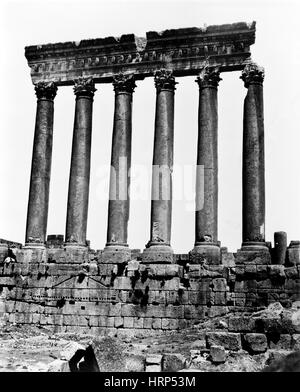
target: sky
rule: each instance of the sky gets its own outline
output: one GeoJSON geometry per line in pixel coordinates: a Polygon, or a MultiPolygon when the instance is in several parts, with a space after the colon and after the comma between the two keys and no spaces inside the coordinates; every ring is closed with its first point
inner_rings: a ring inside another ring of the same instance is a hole
{"type": "MultiPolygon", "coordinates": [[[[0,5],[1,82],[0,113],[1,152],[0,157],[0,238],[24,243],[36,105],[36,99],[24,53],[24,46],[105,37],[131,33],[144,37],[146,31],[229,23],[257,21],[256,42],[251,48],[252,59],[265,68],[264,97],[265,138],[266,216],[266,240],[273,241],[273,232],[282,230],[288,233],[288,241],[300,239],[300,101],[299,88],[300,46],[299,1],[240,1],[194,1],[186,0],[133,1],[127,0],[111,1],[73,1],[63,0],[13,1],[1,0],[0,5]]],[[[219,125],[219,240],[233,252],[240,247],[242,239],[242,144],[243,102],[246,92],[238,72],[222,74],[218,95],[219,125]]],[[[171,245],[176,253],[186,253],[194,247],[194,207],[193,168],[196,164],[197,133],[198,88],[194,77],[179,78],[175,96],[175,118],[174,165],[179,171],[187,168],[186,182],[183,189],[176,181],[176,199],[173,204],[171,245]]],[[[143,249],[150,237],[150,178],[153,148],[155,104],[155,91],[153,77],[138,82],[133,98],[132,163],[134,169],[131,190],[136,197],[131,200],[128,242],[130,247],[143,249]],[[146,167],[145,191],[137,192],[138,178],[146,167]]],[[[91,173],[89,205],[88,236],[93,249],[103,249],[106,240],[108,195],[108,171],[110,162],[114,104],[113,87],[109,84],[97,84],[94,102],[91,173]]],[[[54,132],[48,227],[47,234],[64,234],[65,230],[67,198],[75,101],[72,87],[60,87],[55,99],[54,132]]]]}

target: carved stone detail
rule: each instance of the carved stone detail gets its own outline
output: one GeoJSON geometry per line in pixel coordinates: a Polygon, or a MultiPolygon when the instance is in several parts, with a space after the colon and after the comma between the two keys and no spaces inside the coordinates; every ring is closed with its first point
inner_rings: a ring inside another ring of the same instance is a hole
{"type": "Polygon", "coordinates": [[[175,85],[178,84],[175,80],[172,70],[161,69],[156,71],[155,70],[154,76],[155,86],[158,92],[163,89],[175,91],[175,85]]]}
{"type": "Polygon", "coordinates": [[[264,80],[264,68],[254,63],[250,63],[245,66],[240,77],[244,82],[245,88],[246,86],[247,89],[250,84],[257,84],[262,85],[262,84],[264,80]]]}
{"type": "Polygon", "coordinates": [[[219,69],[218,67],[210,67],[206,65],[202,70],[196,80],[198,84],[200,89],[207,88],[217,88],[219,84],[219,81],[221,81],[219,69]]]}
{"type": "Polygon", "coordinates": [[[57,91],[57,87],[55,83],[53,82],[37,82],[39,83],[35,84],[35,92],[38,99],[45,99],[52,100],[55,98],[57,91]]]}
{"type": "Polygon", "coordinates": [[[125,75],[124,74],[120,72],[121,73],[117,74],[113,77],[113,81],[114,91],[117,93],[133,93],[136,86],[134,76],[133,74],[125,75]]]}
{"type": "Polygon", "coordinates": [[[77,97],[80,96],[87,96],[93,98],[94,94],[96,90],[93,78],[91,77],[86,78],[84,77],[79,77],[78,79],[74,80],[74,93],[77,97]]]}

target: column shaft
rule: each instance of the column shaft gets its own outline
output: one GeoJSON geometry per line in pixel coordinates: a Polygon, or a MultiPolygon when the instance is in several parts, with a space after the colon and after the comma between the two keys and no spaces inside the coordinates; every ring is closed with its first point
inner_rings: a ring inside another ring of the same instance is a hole
{"type": "Polygon", "coordinates": [[[155,127],[152,175],[152,192],[151,209],[150,240],[146,247],[152,250],[160,253],[159,257],[155,254],[149,258],[153,261],[172,261],[172,249],[170,245],[171,233],[172,199],[172,181],[173,159],[174,129],[174,103],[175,79],[171,71],[162,69],[155,73],[155,83],[157,91],[156,100],[155,127]]]}
{"type": "Polygon", "coordinates": [[[243,245],[265,245],[265,185],[264,162],[264,128],[263,105],[263,70],[255,65],[247,65],[242,73],[242,77],[248,90],[245,98],[244,105],[243,140],[243,245]]]}
{"type": "Polygon", "coordinates": [[[198,134],[197,166],[196,175],[196,201],[195,224],[195,246],[192,253],[196,256],[194,262],[200,262],[204,256],[210,264],[218,264],[220,261],[220,249],[218,245],[218,106],[217,89],[220,78],[218,69],[210,67],[204,67],[196,81],[199,86],[198,134]]]}
{"type": "Polygon", "coordinates": [[[112,143],[111,164],[110,187],[110,194],[108,210],[107,246],[123,246],[127,247],[127,236],[130,204],[129,199],[130,176],[127,176],[131,166],[131,149],[132,127],[132,94],[135,86],[134,79],[131,75],[127,76],[120,74],[114,78],[115,102],[114,121],[112,143]]]}
{"type": "Polygon", "coordinates": [[[220,80],[218,72],[215,72],[198,79],[199,87],[198,135],[197,168],[196,195],[196,208],[195,243],[210,242],[216,243],[218,238],[218,124],[217,91],[218,81],[220,80]]]}
{"type": "Polygon", "coordinates": [[[57,88],[54,83],[45,83],[41,82],[35,86],[36,94],[38,99],[37,104],[36,119],[32,159],[30,185],[26,227],[25,244],[28,246],[33,246],[44,245],[46,238],[49,197],[49,187],[51,171],[52,150],[53,128],[54,103],[53,101],[56,94],[57,88]]]}
{"type": "Polygon", "coordinates": [[[74,91],[76,95],[75,115],[74,124],[71,161],[68,198],[66,228],[66,245],[86,246],[86,238],[89,192],[90,170],[91,141],[92,127],[92,117],[93,97],[95,89],[93,80],[90,78],[79,78],[75,83],[74,91]]]}

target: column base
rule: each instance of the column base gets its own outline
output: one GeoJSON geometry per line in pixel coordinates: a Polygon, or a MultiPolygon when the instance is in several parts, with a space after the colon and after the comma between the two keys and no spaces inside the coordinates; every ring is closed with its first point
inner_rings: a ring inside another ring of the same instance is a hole
{"type": "Polygon", "coordinates": [[[248,242],[243,242],[241,246],[241,250],[246,251],[255,251],[260,250],[265,251],[263,250],[268,250],[268,247],[266,242],[250,241],[246,241],[248,242]]]}
{"type": "Polygon", "coordinates": [[[101,257],[101,263],[124,263],[130,261],[131,257],[131,252],[127,244],[117,244],[111,245],[113,244],[108,243],[102,252],[101,257]]]}
{"type": "Polygon", "coordinates": [[[65,244],[63,245],[65,249],[84,249],[88,248],[86,244],[72,243],[71,243],[65,242],[67,243],[63,243],[65,244]]]}
{"type": "Polygon", "coordinates": [[[220,242],[216,243],[202,242],[196,242],[194,247],[192,251],[189,252],[190,259],[190,263],[193,264],[201,264],[216,265],[220,265],[221,263],[221,253],[220,242]]]}
{"type": "Polygon", "coordinates": [[[25,243],[25,245],[21,248],[26,249],[42,249],[42,250],[46,249],[46,244],[40,243],[36,243],[32,242],[34,243],[25,243]]]}
{"type": "Polygon", "coordinates": [[[253,242],[243,242],[241,248],[237,251],[236,260],[236,264],[255,264],[264,265],[272,263],[271,258],[270,250],[268,247],[266,242],[253,242]]]}
{"type": "Polygon", "coordinates": [[[159,243],[150,243],[144,250],[142,254],[142,264],[157,263],[174,263],[174,254],[173,250],[170,245],[159,243]]]}

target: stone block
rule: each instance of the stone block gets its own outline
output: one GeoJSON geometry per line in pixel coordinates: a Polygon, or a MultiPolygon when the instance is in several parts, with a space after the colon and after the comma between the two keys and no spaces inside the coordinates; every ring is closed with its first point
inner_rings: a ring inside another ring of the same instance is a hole
{"type": "Polygon", "coordinates": [[[124,328],[133,328],[134,326],[134,317],[124,317],[124,328]]]}
{"type": "Polygon", "coordinates": [[[208,317],[212,318],[215,317],[222,316],[228,313],[229,311],[228,307],[226,306],[222,306],[214,305],[207,309],[207,311],[208,317]]]}
{"type": "Polygon", "coordinates": [[[293,351],[300,350],[300,334],[294,334],[292,335],[292,339],[291,343],[293,351]]]}
{"type": "Polygon", "coordinates": [[[53,361],[48,365],[48,372],[70,372],[70,369],[68,361],[57,359],[53,361]]]}
{"type": "Polygon", "coordinates": [[[297,279],[298,277],[298,271],[297,266],[292,266],[294,267],[289,267],[285,268],[285,274],[288,280],[289,279],[297,279]]]}
{"type": "Polygon", "coordinates": [[[243,337],[243,348],[251,354],[256,354],[265,352],[267,349],[267,338],[265,334],[253,333],[246,333],[243,337]]]}
{"type": "Polygon", "coordinates": [[[115,316],[117,317],[114,317],[114,324],[115,328],[118,328],[123,327],[124,321],[123,317],[119,316],[115,316]]]}
{"type": "Polygon", "coordinates": [[[251,251],[245,250],[238,250],[236,256],[236,264],[243,264],[247,265],[252,264],[260,265],[262,264],[264,265],[271,264],[271,257],[270,253],[268,249],[264,250],[255,250],[251,251]]]}
{"type": "Polygon", "coordinates": [[[210,348],[210,358],[213,363],[218,364],[226,362],[227,354],[225,350],[224,347],[216,345],[212,345],[210,348]]]}
{"type": "Polygon", "coordinates": [[[143,328],[143,324],[144,318],[142,317],[134,317],[134,328],[138,328],[141,329],[143,328]]]}
{"type": "Polygon", "coordinates": [[[145,360],[144,356],[140,355],[130,355],[125,361],[125,368],[127,372],[143,372],[145,368],[145,360]]]}
{"type": "Polygon", "coordinates": [[[116,277],[114,281],[114,285],[113,287],[118,290],[132,290],[132,282],[130,278],[128,277],[116,277]]]}
{"type": "Polygon", "coordinates": [[[224,348],[229,350],[236,351],[241,349],[241,336],[239,333],[225,332],[207,332],[206,334],[206,338],[208,347],[210,347],[214,345],[224,347],[224,348]]]}
{"type": "Polygon", "coordinates": [[[258,265],[257,264],[256,269],[257,267],[256,280],[262,280],[267,279],[268,275],[268,270],[266,265],[258,265]]]}
{"type": "Polygon", "coordinates": [[[162,355],[160,354],[148,354],[145,361],[146,363],[146,365],[161,365],[162,361],[162,355]]]}
{"type": "Polygon", "coordinates": [[[178,321],[179,320],[175,319],[162,318],[162,322],[161,327],[163,330],[174,330],[178,329],[178,321]]]}
{"type": "Polygon", "coordinates": [[[161,365],[146,365],[145,371],[148,372],[161,372],[161,365]]]}
{"type": "Polygon", "coordinates": [[[272,281],[277,280],[284,281],[286,278],[284,265],[269,265],[268,267],[268,271],[270,278],[272,281]]]}
{"type": "Polygon", "coordinates": [[[162,370],[166,372],[176,372],[185,368],[186,366],[186,358],[181,354],[173,353],[167,354],[167,353],[163,355],[162,364],[162,370]]]}
{"type": "Polygon", "coordinates": [[[253,318],[244,316],[231,316],[228,321],[228,327],[229,331],[238,332],[250,332],[255,331],[255,321],[253,318]]]}
{"type": "MultiPolygon", "coordinates": [[[[292,241],[287,250],[287,265],[299,265],[300,263],[300,245],[297,244],[292,244],[292,241]]],[[[296,241],[294,242],[296,243],[296,241]]]]}
{"type": "Polygon", "coordinates": [[[292,337],[290,334],[280,334],[282,335],[276,334],[271,334],[268,336],[267,334],[267,336],[269,343],[269,348],[272,349],[278,349],[289,350],[291,349],[291,345],[292,337]]]}
{"type": "Polygon", "coordinates": [[[224,278],[216,278],[212,280],[212,285],[213,291],[224,291],[224,292],[228,290],[227,283],[226,279],[224,278]]]}
{"type": "Polygon", "coordinates": [[[161,329],[162,327],[162,319],[160,318],[153,318],[152,321],[152,328],[158,330],[156,329],[161,329]]]}
{"type": "Polygon", "coordinates": [[[78,350],[84,350],[85,352],[86,347],[76,342],[72,341],[68,343],[67,343],[60,353],[60,359],[63,360],[70,361],[71,358],[75,355],[78,350]]]}

